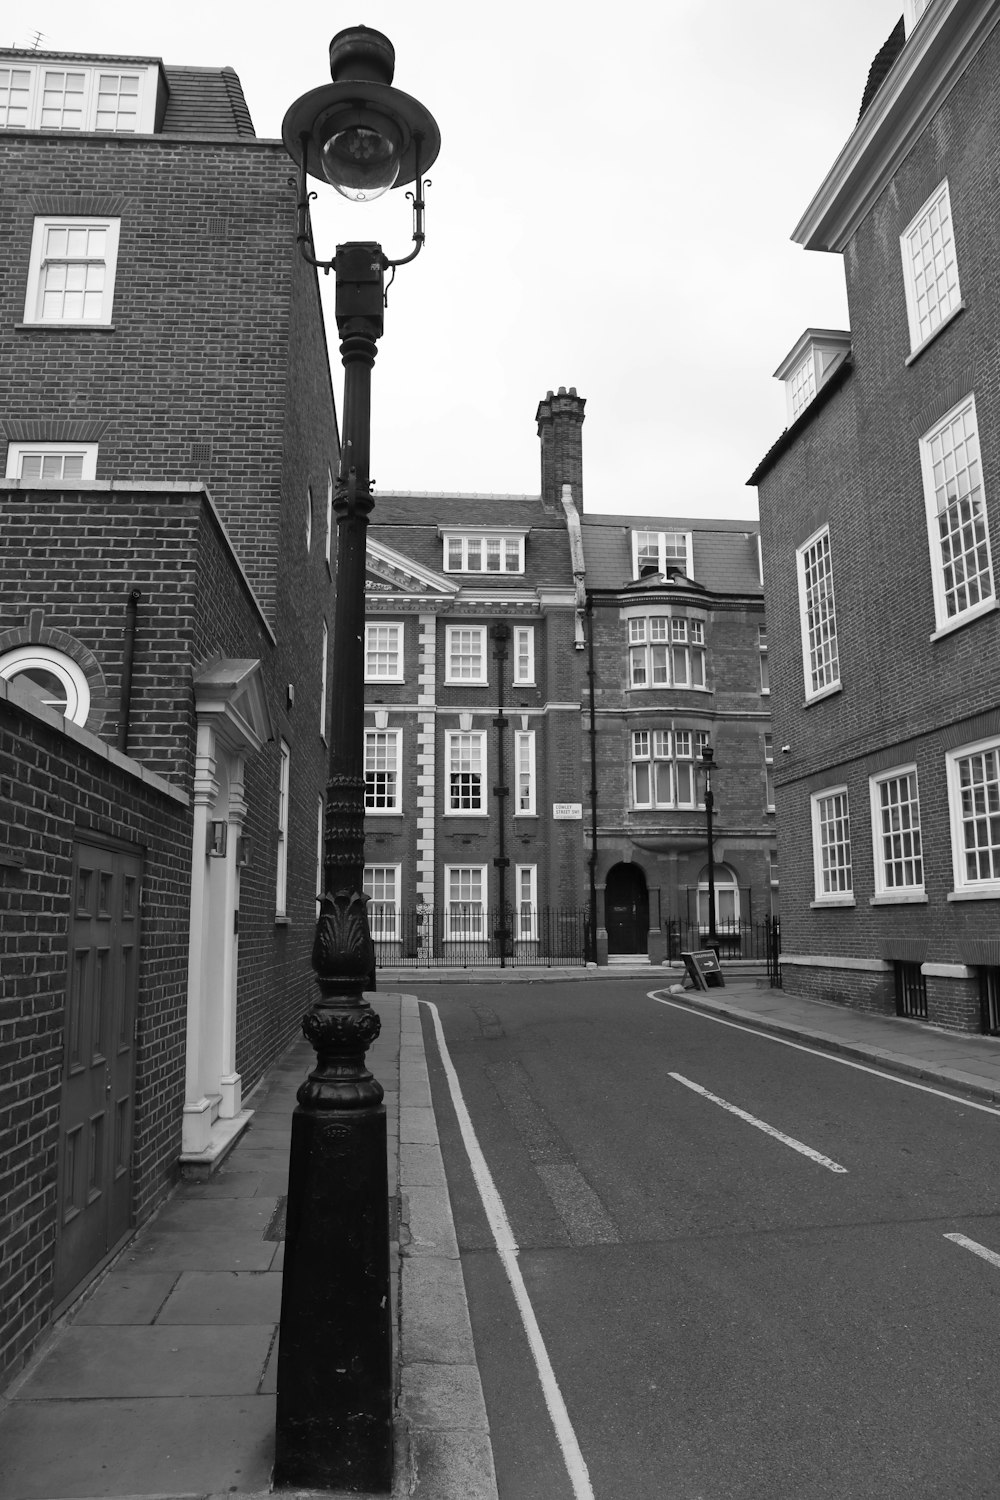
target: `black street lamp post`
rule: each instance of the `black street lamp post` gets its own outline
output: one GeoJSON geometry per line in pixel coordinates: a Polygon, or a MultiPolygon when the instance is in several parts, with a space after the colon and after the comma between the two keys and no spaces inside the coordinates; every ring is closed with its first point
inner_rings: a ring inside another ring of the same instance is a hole
{"type": "Polygon", "coordinates": [[[714,763],[714,749],[706,744],[702,752],[702,761],[705,777],[705,792],[704,796],[707,831],[707,858],[708,946],[717,952],[719,948],[716,923],[714,842],[713,833],[714,796],[711,779],[713,769],[717,769],[714,763]]]}
{"type": "Polygon", "coordinates": [[[369,467],[371,374],[383,325],[385,271],[413,259],[423,245],[423,173],[437,157],[441,138],[434,120],[419,102],[391,86],[395,50],[382,33],[360,26],[340,32],[330,44],[331,82],[294,102],[283,120],[283,141],[299,168],[298,241],[306,260],[336,277],[336,314],[344,372],[341,464],[334,500],[338,531],[335,619],[331,663],[332,724],[324,842],[324,890],[311,958],[319,994],[301,1023],[317,1054],[316,1065],[299,1090],[292,1123],[277,1386],[274,1486],[387,1493],[392,1486],[392,1357],[386,1120],[382,1088],[365,1066],[365,1052],[379,1034],[380,1020],[363,993],[374,986],[374,953],[363,890],[365,809],[363,667],[365,554],[368,517],[373,507],[369,467]],[[328,181],[349,199],[364,201],[413,182],[414,250],[401,260],[389,261],[374,241],[339,245],[333,262],[318,261],[312,250],[306,175],[328,181]]]}

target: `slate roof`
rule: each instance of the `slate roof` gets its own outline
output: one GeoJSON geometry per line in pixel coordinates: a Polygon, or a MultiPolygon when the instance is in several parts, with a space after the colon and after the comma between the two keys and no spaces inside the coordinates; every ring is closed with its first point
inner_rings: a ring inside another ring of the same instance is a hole
{"type": "Polygon", "coordinates": [[[440,527],[485,531],[492,527],[523,527],[530,532],[524,574],[463,575],[462,583],[472,588],[487,582],[490,587],[533,587],[541,583],[572,586],[571,558],[564,515],[546,512],[539,496],[507,495],[408,493],[382,493],[375,489],[375,505],[370,518],[370,534],[375,539],[425,567],[439,572],[442,566],[442,545],[438,532],[440,527]]]}
{"type": "Polygon", "coordinates": [[[906,38],[904,19],[900,17],[892,32],[872,62],[865,88],[859,113],[859,120],[864,115],[891,69],[905,44],[906,38]]]}
{"type": "Polygon", "coordinates": [[[713,594],[761,594],[757,538],[760,529],[754,521],[724,520],[708,522],[703,518],[672,517],[640,515],[586,515],[581,519],[588,588],[596,589],[620,589],[632,581],[631,530],[692,532],[693,579],[713,594]]]}
{"type": "Polygon", "coordinates": [[[255,138],[255,132],[239,79],[232,67],[212,69],[163,65],[169,93],[161,129],[163,134],[255,138]]]}

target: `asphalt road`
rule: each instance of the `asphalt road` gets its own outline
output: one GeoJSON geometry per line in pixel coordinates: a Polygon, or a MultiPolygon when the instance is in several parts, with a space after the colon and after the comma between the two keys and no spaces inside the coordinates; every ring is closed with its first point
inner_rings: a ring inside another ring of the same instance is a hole
{"type": "Polygon", "coordinates": [[[582,1482],[546,1408],[541,1378],[472,1173],[427,1006],[422,1004],[428,1062],[490,1424],[501,1500],[578,1500],[592,1492],[597,1500],[786,1500],[1000,1497],[1000,1268],[944,1236],[956,1233],[1000,1255],[1000,1115],[885,1079],[649,998],[648,980],[575,983],[419,986],[419,999],[436,1004],[461,1093],[519,1249],[517,1263],[586,1473],[582,1482]],[[722,1100],[846,1170],[836,1171],[723,1107],[722,1100]]]}

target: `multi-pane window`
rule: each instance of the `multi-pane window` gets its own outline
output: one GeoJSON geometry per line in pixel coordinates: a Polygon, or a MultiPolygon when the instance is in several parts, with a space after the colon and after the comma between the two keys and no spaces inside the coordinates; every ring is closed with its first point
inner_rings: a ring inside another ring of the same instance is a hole
{"type": "Polygon", "coordinates": [[[950,754],[947,758],[955,891],[987,895],[1000,895],[1000,742],[990,742],[964,748],[950,754]]]}
{"type": "Polygon", "coordinates": [[[664,573],[669,566],[679,568],[687,577],[691,575],[691,533],[644,531],[632,531],[633,563],[633,575],[637,580],[647,573],[664,573]]]}
{"type": "Polygon", "coordinates": [[[401,731],[394,729],[380,730],[365,730],[365,812],[382,813],[398,813],[401,809],[400,758],[401,731]]]}
{"type": "Polygon", "coordinates": [[[16,67],[0,66],[0,128],[25,128],[51,130],[93,130],[126,133],[152,129],[156,86],[155,65],[145,69],[120,71],[89,67],[30,64],[16,67]]]}
{"type": "Polygon", "coordinates": [[[758,645],[760,676],[760,689],[762,696],[770,693],[769,674],[768,638],[766,626],[758,626],[758,645]]]}
{"type": "Polygon", "coordinates": [[[816,794],[811,798],[812,810],[815,887],[816,900],[852,897],[853,885],[848,791],[844,786],[816,794]]]}
{"type": "Polygon", "coordinates": [[[806,699],[811,698],[840,684],[840,671],[829,528],[825,528],[797,550],[801,631],[806,699]]]}
{"type": "Polygon", "coordinates": [[[305,523],[305,538],[307,555],[311,550],[311,545],[313,526],[313,520],[314,504],[312,486],[308,484],[307,489],[305,523]]]}
{"type": "Polygon", "coordinates": [[[446,936],[451,939],[470,938],[482,939],[485,935],[486,866],[445,866],[446,909],[445,916],[446,936]]]}
{"type": "Polygon", "coordinates": [[[484,731],[449,731],[446,735],[446,811],[452,814],[481,814],[486,811],[485,782],[486,738],[484,731]]]}
{"type": "Polygon", "coordinates": [[[316,864],[316,894],[318,899],[322,898],[324,891],[324,803],[322,795],[317,798],[317,841],[316,864]]]}
{"type": "Polygon", "coordinates": [[[445,572],[512,573],[519,574],[524,572],[524,534],[497,533],[446,535],[444,539],[445,557],[445,572]]]}
{"type": "Polygon", "coordinates": [[[403,626],[399,623],[370,623],[365,625],[365,681],[392,681],[399,682],[403,681],[402,648],[403,626]]]}
{"type": "Polygon", "coordinates": [[[774,774],[773,737],[770,732],[764,732],[763,737],[763,754],[766,790],[766,807],[768,811],[774,811],[775,804],[774,789],[774,774]]]}
{"type": "Polygon", "coordinates": [[[515,939],[521,941],[532,941],[538,938],[537,880],[537,865],[531,865],[516,865],[515,871],[516,926],[515,939]]]}
{"type": "Polygon", "coordinates": [[[393,941],[400,936],[399,910],[400,904],[400,867],[396,865],[366,865],[364,871],[364,891],[370,898],[367,911],[371,935],[374,941],[393,941]]]}
{"type": "Polygon", "coordinates": [[[535,731],[516,731],[515,737],[516,794],[514,811],[516,816],[534,815],[536,810],[535,743],[535,731]]]}
{"type": "Polygon", "coordinates": [[[30,323],[103,324],[110,322],[113,299],[120,219],[35,218],[23,321],[30,323]]]}
{"type": "Polygon", "coordinates": [[[534,626],[514,627],[513,636],[514,645],[513,654],[513,680],[515,684],[535,684],[534,647],[534,626]]]}
{"type": "Polygon", "coordinates": [[[56,711],[69,721],[81,725],[85,724],[89,715],[91,702],[90,687],[86,676],[78,664],[70,658],[43,645],[18,646],[0,656],[0,679],[32,695],[37,702],[56,711]]]}
{"type": "Polygon", "coordinates": [[[320,706],[320,733],[322,738],[326,740],[328,687],[329,634],[327,624],[324,619],[322,626],[321,647],[321,683],[320,706]]]}
{"type": "Polygon", "coordinates": [[[328,477],[326,507],[325,559],[328,566],[332,566],[333,513],[334,484],[332,474],[329,470],[328,477]]]}
{"type": "Polygon", "coordinates": [[[814,350],[810,350],[807,356],[787,380],[792,419],[794,420],[815,396],[817,388],[816,381],[816,362],[814,350]]]}
{"type": "Polygon", "coordinates": [[[290,772],[290,748],[283,739],[280,744],[276,864],[276,885],[275,908],[277,917],[286,916],[287,890],[290,772]]]}
{"type": "Polygon", "coordinates": [[[8,445],[6,477],[45,482],[69,482],[77,480],[93,480],[96,476],[97,444],[30,444],[12,443],[8,445]]]}
{"type": "Polygon", "coordinates": [[[870,779],[873,832],[875,883],[877,893],[921,893],[924,885],[917,773],[915,767],[907,767],[881,774],[870,779]]]}
{"type": "Polygon", "coordinates": [[[445,682],[485,685],[487,680],[486,627],[446,626],[445,656],[445,682]]]}
{"type": "Polygon", "coordinates": [[[971,396],[950,411],[945,418],[920,441],[937,629],[976,615],[994,604],[994,587],[980,457],[975,398],[971,396]]]}
{"type": "Polygon", "coordinates": [[[924,342],[958,305],[961,300],[948,185],[945,179],[904,231],[900,239],[911,344],[914,350],[924,342]]]}
{"type": "Polygon", "coordinates": [[[661,687],[704,687],[706,677],[705,629],[703,620],[676,616],[657,615],[648,617],[633,617],[628,620],[630,686],[634,688],[661,687]]]}
{"type": "Polygon", "coordinates": [[[697,806],[697,759],[709,742],[709,735],[705,731],[653,729],[633,731],[631,736],[632,798],[634,808],[691,807],[697,806]]]}

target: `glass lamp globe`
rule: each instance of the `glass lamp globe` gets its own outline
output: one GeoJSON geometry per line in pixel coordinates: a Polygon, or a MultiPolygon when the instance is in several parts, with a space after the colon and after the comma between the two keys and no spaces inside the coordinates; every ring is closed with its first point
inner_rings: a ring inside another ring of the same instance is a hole
{"type": "Polygon", "coordinates": [[[323,145],[321,155],[324,175],[337,191],[352,201],[365,202],[381,196],[393,186],[400,171],[400,158],[397,142],[369,126],[353,125],[332,135],[323,145]]]}

